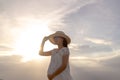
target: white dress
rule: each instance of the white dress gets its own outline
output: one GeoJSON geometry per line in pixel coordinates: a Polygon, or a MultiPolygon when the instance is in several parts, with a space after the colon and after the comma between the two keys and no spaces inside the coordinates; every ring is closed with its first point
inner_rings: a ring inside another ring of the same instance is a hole
{"type": "MultiPolygon", "coordinates": [[[[59,68],[62,63],[62,57],[64,54],[68,54],[69,56],[69,49],[66,47],[61,48],[63,49],[57,50],[55,49],[52,51],[51,60],[48,70],[48,74],[51,74],[59,68]]],[[[69,62],[65,70],[55,77],[53,80],[72,80],[71,73],[70,75],[70,71],[69,62]]]]}

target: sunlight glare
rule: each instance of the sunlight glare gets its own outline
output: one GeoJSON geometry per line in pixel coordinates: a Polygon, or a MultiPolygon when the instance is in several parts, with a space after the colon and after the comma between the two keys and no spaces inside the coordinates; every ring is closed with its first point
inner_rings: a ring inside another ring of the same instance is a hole
{"type": "MultiPolygon", "coordinates": [[[[21,55],[23,58],[22,62],[23,61],[24,62],[35,59],[41,59],[39,58],[43,59],[44,58],[38,55],[40,47],[40,45],[44,36],[48,36],[51,32],[48,27],[48,24],[46,22],[38,21],[40,20],[35,20],[31,19],[33,20],[27,20],[27,22],[23,24],[25,27],[23,31],[22,31],[20,36],[17,41],[15,47],[15,54],[21,55]]],[[[50,42],[47,41],[48,45],[46,47],[45,45],[45,50],[49,50],[52,49],[52,45],[54,48],[54,44],[53,46],[50,42]]]]}

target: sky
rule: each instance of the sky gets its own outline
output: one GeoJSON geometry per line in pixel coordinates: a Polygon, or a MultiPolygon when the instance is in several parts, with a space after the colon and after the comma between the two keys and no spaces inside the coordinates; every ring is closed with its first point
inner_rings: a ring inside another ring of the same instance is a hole
{"type": "MultiPolygon", "coordinates": [[[[71,74],[74,80],[119,80],[120,78],[120,41],[120,33],[119,28],[120,22],[120,15],[119,17],[120,12],[119,7],[120,0],[0,0],[0,79],[7,80],[47,80],[46,73],[49,63],[50,57],[45,58],[38,55],[39,47],[43,37],[53,33],[56,31],[64,31],[71,39],[71,44],[69,45],[70,51],[70,58],[71,74]]],[[[57,47],[48,42],[45,45],[45,50],[49,50],[55,47],[57,47]]]]}

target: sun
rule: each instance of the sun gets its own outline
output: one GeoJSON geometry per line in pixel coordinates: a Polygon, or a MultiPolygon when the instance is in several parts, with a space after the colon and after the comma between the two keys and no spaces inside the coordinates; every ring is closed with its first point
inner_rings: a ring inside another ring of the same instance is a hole
{"type": "MultiPolygon", "coordinates": [[[[39,20],[33,19],[29,20],[31,19],[27,20],[23,25],[26,27],[21,31],[21,33],[19,37],[16,41],[15,48],[15,54],[20,55],[23,57],[22,61],[24,62],[29,61],[35,59],[40,60],[38,59],[42,60],[45,58],[43,57],[38,55],[40,47],[40,45],[42,41],[43,37],[49,35],[51,32],[48,27],[48,23],[44,21],[44,22],[39,20]]],[[[45,46],[45,50],[49,50],[53,48],[55,46],[53,45],[48,41],[46,42],[47,44],[47,46],[45,46]]]]}

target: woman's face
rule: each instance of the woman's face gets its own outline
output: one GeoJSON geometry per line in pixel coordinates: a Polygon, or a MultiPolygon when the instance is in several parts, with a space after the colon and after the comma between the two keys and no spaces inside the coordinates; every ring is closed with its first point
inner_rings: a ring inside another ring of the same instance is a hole
{"type": "Polygon", "coordinates": [[[63,38],[59,36],[55,36],[54,39],[55,43],[58,45],[59,45],[63,43],[63,38]]]}

